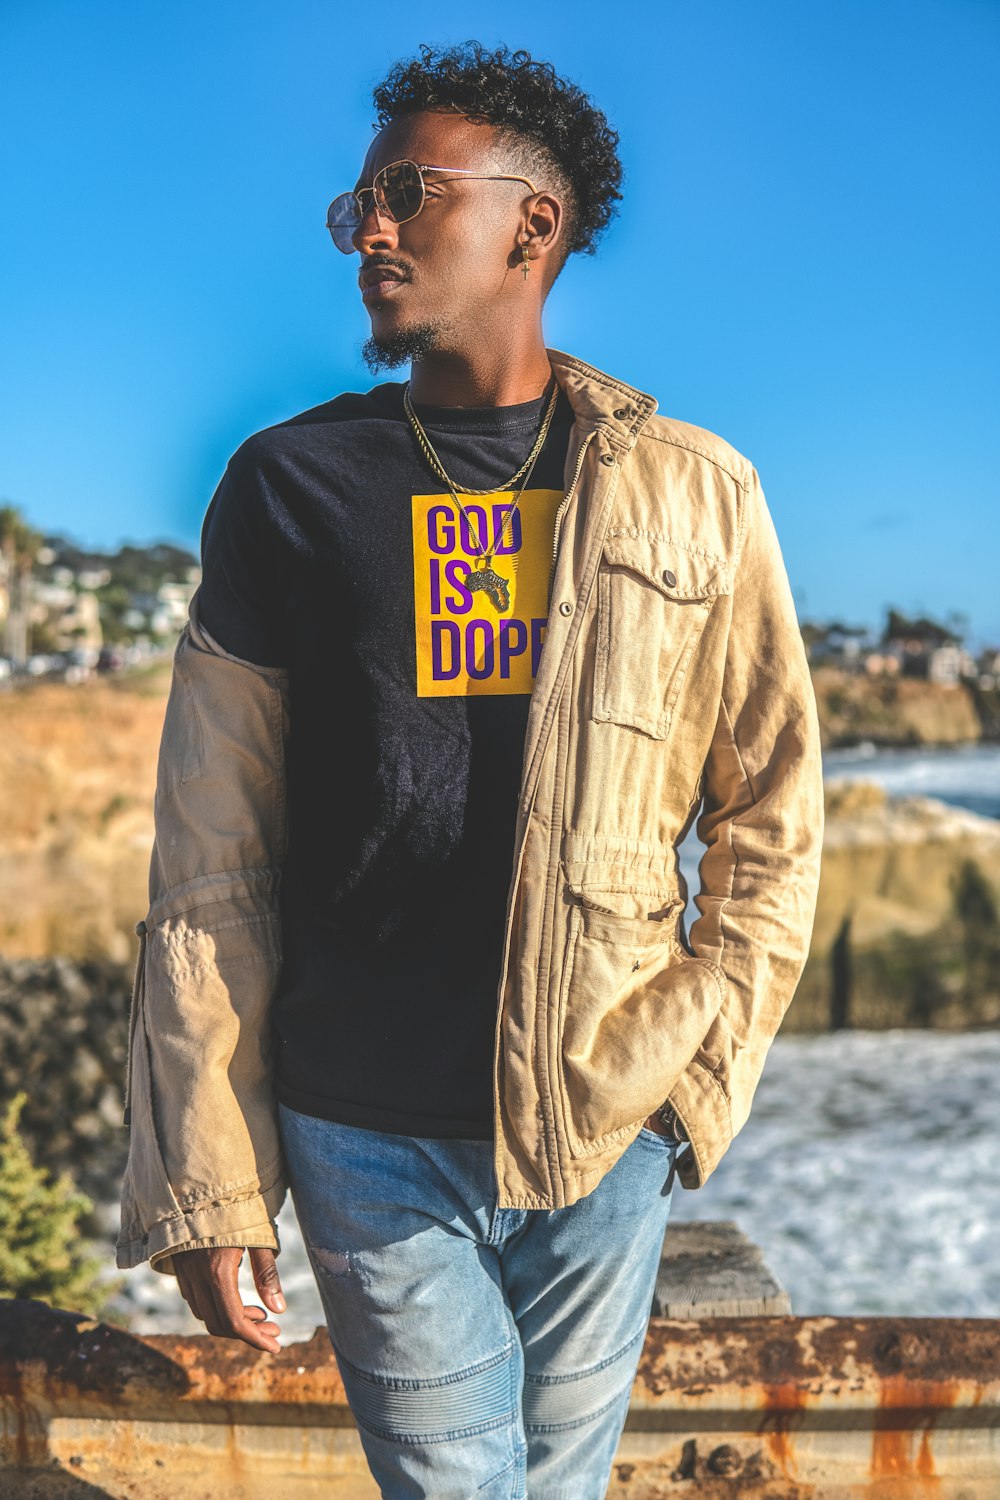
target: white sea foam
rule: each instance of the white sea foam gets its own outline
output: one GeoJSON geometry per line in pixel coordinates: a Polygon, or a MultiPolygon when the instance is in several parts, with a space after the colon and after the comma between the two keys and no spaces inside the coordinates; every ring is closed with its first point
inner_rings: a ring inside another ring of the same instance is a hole
{"type": "Polygon", "coordinates": [[[1000,1316],[1000,1089],[1000,1032],[941,1033],[897,1030],[778,1037],[772,1046],[749,1121],[702,1190],[674,1190],[673,1220],[733,1219],[762,1250],[771,1269],[790,1294],[795,1314],[1000,1316]]]}
{"type": "Polygon", "coordinates": [[[935,749],[923,748],[880,750],[870,744],[824,752],[824,775],[875,781],[893,795],[919,795],[933,797],[987,816],[1000,817],[1000,743],[962,745],[935,749]]]}

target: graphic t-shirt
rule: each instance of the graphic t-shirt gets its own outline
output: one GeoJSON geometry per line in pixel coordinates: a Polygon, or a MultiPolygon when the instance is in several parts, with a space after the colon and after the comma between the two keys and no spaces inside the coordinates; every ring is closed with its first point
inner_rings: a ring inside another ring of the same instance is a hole
{"type": "MultiPolygon", "coordinates": [[[[561,500],[572,409],[561,391],[547,440],[515,511],[502,526],[514,489],[460,496],[467,520],[422,453],[403,409],[402,383],[386,382],[363,394],[350,393],[252,437],[233,456],[204,519],[200,603],[202,623],[226,650],[249,661],[289,668],[291,730],[287,754],[288,849],[280,888],[284,960],[272,1016],[278,1098],[298,1111],[345,1123],[415,1135],[489,1139],[492,1133],[492,1069],[501,957],[529,699],[544,644],[556,510],[561,500]],[[489,577],[476,560],[480,542],[497,538],[489,577]]],[[[549,400],[498,408],[414,407],[445,469],[458,484],[486,490],[506,483],[530,452],[549,400]]]]}

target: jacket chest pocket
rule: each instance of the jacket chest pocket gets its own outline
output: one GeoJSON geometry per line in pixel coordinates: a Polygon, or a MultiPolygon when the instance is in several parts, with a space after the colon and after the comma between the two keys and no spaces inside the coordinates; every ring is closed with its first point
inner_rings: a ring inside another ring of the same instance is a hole
{"type": "Polygon", "coordinates": [[[656,739],[665,739],[715,599],[730,591],[724,562],[716,557],[684,549],[667,539],[630,529],[608,534],[597,582],[597,621],[592,718],[632,727],[656,739]]]}

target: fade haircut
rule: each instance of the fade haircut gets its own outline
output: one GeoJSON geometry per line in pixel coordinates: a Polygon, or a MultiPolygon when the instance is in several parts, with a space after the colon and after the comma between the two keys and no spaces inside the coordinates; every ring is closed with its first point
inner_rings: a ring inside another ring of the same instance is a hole
{"type": "Polygon", "coordinates": [[[600,236],[617,211],[623,174],[617,151],[619,137],[605,116],[575,84],[558,76],[551,63],[533,59],[527,51],[499,46],[491,52],[473,40],[440,50],[420,43],[420,58],[396,62],[372,93],[380,128],[401,117],[424,110],[450,108],[497,128],[500,147],[511,167],[554,193],[562,202],[567,221],[554,270],[557,276],[570,253],[594,254],[600,236]]]}

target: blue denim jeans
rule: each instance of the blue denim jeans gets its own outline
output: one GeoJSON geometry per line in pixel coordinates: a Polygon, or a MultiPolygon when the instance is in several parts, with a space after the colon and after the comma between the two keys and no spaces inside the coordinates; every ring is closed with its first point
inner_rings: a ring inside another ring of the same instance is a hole
{"type": "Polygon", "coordinates": [[[368,1462],[385,1500],[527,1500],[604,1500],[648,1320],[672,1191],[676,1145],[645,1127],[591,1195],[560,1211],[498,1209],[491,1142],[408,1137],[322,1121],[280,1106],[280,1125],[293,1199],[327,1317],[329,1333],[368,1462]]]}

